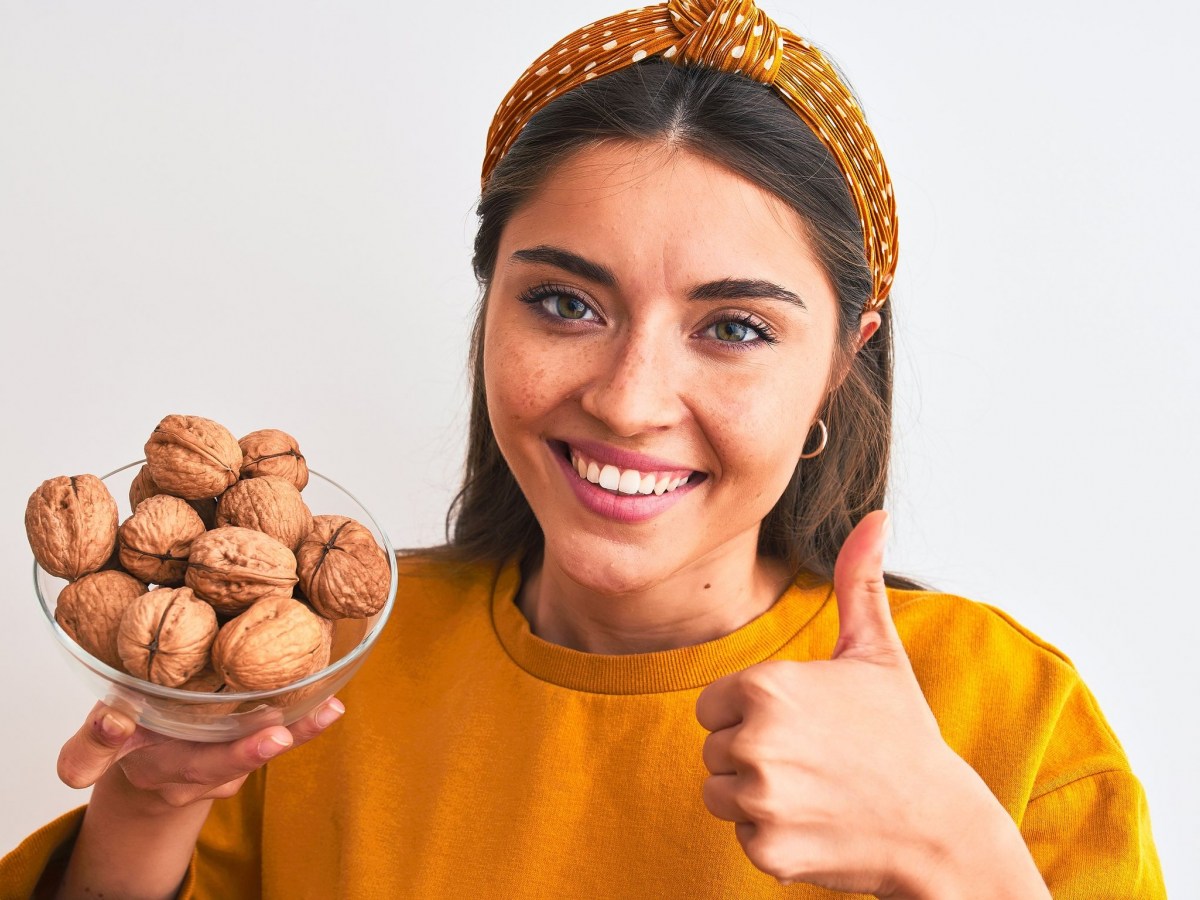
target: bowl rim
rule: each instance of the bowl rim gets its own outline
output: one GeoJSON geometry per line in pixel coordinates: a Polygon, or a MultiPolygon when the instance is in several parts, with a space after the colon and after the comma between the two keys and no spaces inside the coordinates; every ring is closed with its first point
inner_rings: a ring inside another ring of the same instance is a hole
{"type": "MultiPolygon", "coordinates": [[[[396,554],[385,530],[355,495],[330,478],[310,468],[309,473],[344,494],[360,508],[383,542],[383,549],[388,560],[390,577],[387,600],[356,647],[337,661],[310,674],[304,678],[281,687],[265,691],[230,692],[212,693],[165,686],[146,681],[116,669],[94,657],[71,638],[57,622],[39,583],[39,571],[53,577],[33,560],[33,578],[35,593],[48,623],[59,642],[72,657],[94,673],[115,684],[144,695],[176,701],[185,701],[196,706],[265,700],[293,692],[326,679],[354,665],[376,642],[395,605],[399,569],[396,554]]],[[[146,463],[144,458],[112,470],[101,477],[101,481],[146,463]]]]}

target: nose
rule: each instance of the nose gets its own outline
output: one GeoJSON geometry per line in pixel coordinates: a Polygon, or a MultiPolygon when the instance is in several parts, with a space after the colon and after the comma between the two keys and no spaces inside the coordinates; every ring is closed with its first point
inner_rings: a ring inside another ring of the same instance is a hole
{"type": "Polygon", "coordinates": [[[595,359],[593,371],[589,372],[580,399],[583,410],[604,423],[613,435],[628,437],[677,425],[685,413],[686,405],[680,391],[682,361],[676,358],[676,353],[662,339],[643,331],[616,339],[595,359]]]}

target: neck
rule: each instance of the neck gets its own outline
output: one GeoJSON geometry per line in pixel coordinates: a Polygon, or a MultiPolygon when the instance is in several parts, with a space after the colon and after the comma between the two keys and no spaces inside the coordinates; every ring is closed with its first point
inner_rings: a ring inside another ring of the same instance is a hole
{"type": "Polygon", "coordinates": [[[792,582],[785,566],[776,559],[743,553],[702,560],[661,580],[620,591],[598,591],[578,582],[550,555],[525,573],[517,602],[535,635],[552,643],[587,652],[607,654],[644,653],[678,648],[711,641],[733,632],[768,610],[792,582]]]}

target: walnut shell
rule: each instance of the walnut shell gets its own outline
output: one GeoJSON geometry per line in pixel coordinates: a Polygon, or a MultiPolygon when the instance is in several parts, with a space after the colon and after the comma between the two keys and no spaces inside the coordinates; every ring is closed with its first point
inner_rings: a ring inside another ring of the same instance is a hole
{"type": "Polygon", "coordinates": [[[225,427],[211,420],[197,416],[167,415],[157,426],[144,447],[151,478],[163,492],[187,499],[214,498],[239,479],[243,455],[235,438],[225,427]]]}
{"type": "Polygon", "coordinates": [[[309,476],[307,465],[295,439],[287,433],[277,429],[262,429],[251,433],[240,439],[239,444],[243,454],[241,477],[245,479],[271,475],[286,478],[301,492],[307,484],[309,476]]]}
{"type": "Polygon", "coordinates": [[[274,597],[290,597],[292,587],[297,582],[296,559],[293,552],[273,537],[252,529],[235,526],[221,526],[200,536],[193,542],[184,582],[194,590],[197,596],[211,604],[217,612],[227,615],[236,615],[262,599],[274,597]]]}
{"type": "Polygon", "coordinates": [[[181,690],[199,693],[220,693],[227,690],[225,683],[212,666],[211,661],[202,670],[180,686],[181,690]]]}
{"type": "Polygon", "coordinates": [[[332,634],[331,623],[316,614],[304,604],[289,597],[276,597],[257,602],[245,612],[222,627],[213,647],[212,657],[214,669],[231,691],[249,691],[272,690],[299,680],[328,665],[332,634]]]}
{"type": "Polygon", "coordinates": [[[97,571],[107,563],[114,549],[117,526],[117,509],[115,501],[102,481],[94,475],[53,477],[42,483],[29,498],[25,514],[25,525],[28,539],[36,561],[50,574],[72,581],[90,572],[97,571]]]}
{"type": "MultiPolygon", "coordinates": [[[[211,656],[209,664],[197,674],[181,685],[178,689],[195,693],[204,693],[218,695],[228,692],[228,687],[211,666],[211,656]]],[[[196,703],[168,701],[159,701],[162,706],[186,709],[190,718],[205,717],[219,717],[234,712],[240,704],[236,702],[226,703],[205,703],[201,705],[196,703]]]]}
{"type": "Polygon", "coordinates": [[[192,544],[196,538],[205,533],[204,522],[187,501],[165,494],[158,494],[141,501],[133,515],[120,526],[118,537],[120,562],[125,570],[144,582],[167,586],[182,586],[192,544]]]}
{"type": "Polygon", "coordinates": [[[297,560],[301,588],[315,610],[327,618],[361,618],[375,614],[385,605],[390,581],[390,570],[387,558],[368,529],[351,518],[333,515],[314,516],[313,528],[297,550],[297,560]]]}
{"type": "Polygon", "coordinates": [[[218,500],[216,520],[218,526],[232,525],[251,528],[273,536],[294,552],[312,527],[312,513],[291,481],[279,476],[265,475],[239,481],[228,489],[218,500]]]}
{"type": "Polygon", "coordinates": [[[195,597],[190,587],[164,588],[153,590],[134,600],[127,608],[122,618],[118,636],[118,650],[127,670],[134,675],[157,684],[173,687],[181,686],[208,665],[210,648],[218,632],[216,616],[211,606],[195,597]]]}
{"type": "Polygon", "coordinates": [[[55,613],[55,620],[73,640],[94,657],[120,671],[124,671],[117,640],[122,616],[127,606],[146,592],[146,586],[135,578],[123,572],[107,569],[86,575],[63,588],[58,598],[55,613]]]}
{"type": "MultiPolygon", "coordinates": [[[[168,493],[160,488],[153,480],[148,465],[143,465],[131,483],[129,491],[130,508],[135,510],[140,503],[149,497],[168,493]]],[[[203,522],[206,529],[215,528],[216,497],[206,497],[199,499],[185,501],[197,512],[203,522]]]]}

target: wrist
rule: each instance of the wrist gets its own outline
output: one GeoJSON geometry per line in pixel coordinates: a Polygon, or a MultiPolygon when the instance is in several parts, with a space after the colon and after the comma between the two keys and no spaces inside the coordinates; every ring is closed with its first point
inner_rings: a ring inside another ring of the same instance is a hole
{"type": "Polygon", "coordinates": [[[120,765],[116,763],[95,784],[89,804],[89,809],[95,809],[107,819],[118,819],[122,821],[152,821],[170,819],[182,821],[198,820],[203,822],[212,804],[212,799],[201,799],[186,805],[174,805],[168,802],[158,792],[139,789],[129,781],[120,765]]]}
{"type": "Polygon", "coordinates": [[[886,895],[891,900],[946,900],[970,896],[991,900],[1044,898],[1050,900],[1050,895],[1015,822],[975,771],[955,755],[954,759],[961,768],[960,789],[949,792],[939,805],[941,812],[930,817],[930,829],[920,834],[921,849],[908,856],[912,864],[897,882],[897,892],[886,895]]]}

